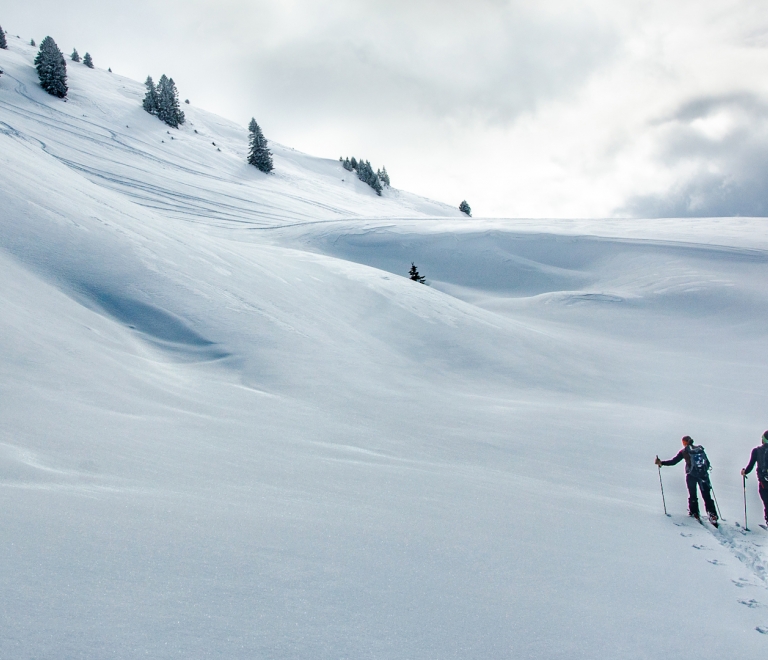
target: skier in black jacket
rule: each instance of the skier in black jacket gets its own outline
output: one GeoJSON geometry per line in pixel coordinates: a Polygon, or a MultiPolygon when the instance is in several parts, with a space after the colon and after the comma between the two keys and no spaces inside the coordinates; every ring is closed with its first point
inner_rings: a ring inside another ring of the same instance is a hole
{"type": "Polygon", "coordinates": [[[673,459],[662,461],[656,455],[655,463],[659,466],[671,466],[685,460],[686,483],[689,494],[689,515],[700,521],[699,505],[697,495],[697,485],[701,492],[710,521],[713,525],[717,526],[718,517],[715,505],[711,496],[711,485],[708,472],[710,466],[703,447],[694,445],[692,438],[685,435],[682,439],[683,447],[673,459]]]}
{"type": "Polygon", "coordinates": [[[741,473],[744,477],[750,473],[757,463],[757,470],[758,490],[764,505],[764,509],[766,525],[768,525],[768,430],[766,430],[762,437],[762,444],[756,447],[752,450],[749,463],[746,468],[742,469],[741,473]]]}

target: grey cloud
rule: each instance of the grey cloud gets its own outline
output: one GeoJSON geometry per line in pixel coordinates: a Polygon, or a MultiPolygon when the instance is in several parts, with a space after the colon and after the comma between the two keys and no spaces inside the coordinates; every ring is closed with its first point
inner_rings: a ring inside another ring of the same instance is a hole
{"type": "Polygon", "coordinates": [[[768,104],[756,95],[743,93],[720,96],[701,97],[689,100],[671,116],[656,123],[661,142],[656,161],[674,173],[673,183],[665,193],[638,195],[631,198],[618,210],[618,214],[642,217],[764,216],[768,215],[768,104]],[[720,119],[724,124],[722,131],[713,133],[706,130],[706,121],[720,119]]]}
{"type": "Polygon", "coordinates": [[[475,119],[497,123],[509,122],[522,112],[533,110],[540,102],[572,92],[608,60],[619,44],[614,31],[585,9],[549,14],[538,13],[529,5],[494,2],[448,3],[454,10],[428,2],[400,3],[396,12],[373,8],[347,19],[342,12],[335,23],[314,34],[287,35],[268,50],[256,49],[251,55],[251,75],[259,81],[258,88],[276,95],[275,104],[304,112],[308,103],[315,113],[333,117],[341,110],[405,116],[415,113],[441,119],[475,119]]]}

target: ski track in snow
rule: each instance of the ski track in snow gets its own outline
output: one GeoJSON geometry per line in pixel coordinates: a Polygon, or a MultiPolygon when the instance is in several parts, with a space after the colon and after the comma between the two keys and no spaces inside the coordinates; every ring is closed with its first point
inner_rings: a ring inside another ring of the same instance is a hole
{"type": "Polygon", "coordinates": [[[758,579],[764,588],[768,589],[768,539],[762,537],[768,534],[760,530],[752,530],[748,532],[740,528],[730,527],[722,524],[718,530],[712,530],[712,534],[722,546],[728,549],[730,553],[749,569],[752,574],[758,579]]]}
{"type": "MultiPolygon", "coordinates": [[[[707,523],[699,524],[687,523],[695,528],[701,526],[709,535],[750,573],[750,578],[742,578],[732,581],[734,586],[739,589],[760,589],[763,593],[761,600],[737,598],[738,603],[750,609],[764,609],[768,603],[768,533],[759,528],[746,531],[741,525],[721,520],[717,529],[707,523]]],[[[711,557],[712,546],[702,543],[694,543],[690,546],[695,550],[705,552],[706,562],[713,566],[725,566],[727,562],[711,557]]],[[[760,634],[768,634],[768,625],[755,627],[760,634]]],[[[682,538],[692,538],[695,534],[680,531],[682,538]]],[[[682,527],[689,526],[681,522],[676,522],[675,526],[682,527]]]]}

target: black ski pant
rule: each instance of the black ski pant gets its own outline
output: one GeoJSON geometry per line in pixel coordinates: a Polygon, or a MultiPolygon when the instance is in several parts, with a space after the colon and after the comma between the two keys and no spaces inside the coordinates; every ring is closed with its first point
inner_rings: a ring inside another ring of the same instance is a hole
{"type": "MultiPolygon", "coordinates": [[[[697,499],[697,485],[701,493],[707,513],[717,515],[715,505],[711,496],[711,484],[708,476],[700,477],[690,474],[686,474],[686,482],[689,494],[689,513],[695,516],[700,516],[698,497],[697,499]]],[[[768,492],[765,496],[768,497],[768,492]]]]}
{"type": "Polygon", "coordinates": [[[764,511],[766,523],[768,524],[768,483],[761,482],[758,478],[759,493],[764,505],[764,511]]]}

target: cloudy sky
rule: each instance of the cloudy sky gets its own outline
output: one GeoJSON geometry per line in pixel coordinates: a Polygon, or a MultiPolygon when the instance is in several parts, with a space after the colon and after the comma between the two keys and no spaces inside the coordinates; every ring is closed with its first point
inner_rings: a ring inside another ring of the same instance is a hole
{"type": "Polygon", "coordinates": [[[50,33],[65,52],[90,50],[97,64],[139,80],[164,73],[174,77],[183,98],[244,124],[254,115],[270,139],[320,157],[358,156],[387,167],[395,186],[454,204],[466,198],[477,216],[550,217],[768,215],[768,10],[765,0],[392,0],[370,3],[353,0],[33,0],[0,0],[0,24],[6,31],[39,40],[50,33]]]}

